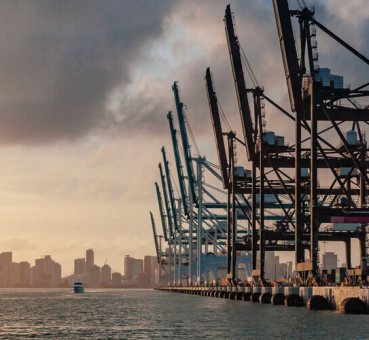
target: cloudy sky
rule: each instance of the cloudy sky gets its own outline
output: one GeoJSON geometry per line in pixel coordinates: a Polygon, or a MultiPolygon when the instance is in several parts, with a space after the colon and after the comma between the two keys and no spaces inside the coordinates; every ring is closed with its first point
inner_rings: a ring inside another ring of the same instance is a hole
{"type": "MultiPolygon", "coordinates": [[[[174,110],[171,85],[175,79],[179,81],[182,99],[187,105],[189,118],[200,152],[216,163],[216,156],[204,83],[205,67],[211,66],[218,96],[235,130],[239,128],[237,106],[223,25],[224,8],[229,1],[215,0],[194,1],[146,0],[103,1],[65,0],[56,1],[34,0],[2,0],[0,6],[0,251],[13,250],[16,262],[25,259],[32,261],[38,256],[50,254],[63,265],[63,275],[72,272],[72,259],[83,256],[85,249],[93,247],[98,264],[108,261],[114,270],[123,271],[123,255],[141,256],[154,253],[149,215],[151,209],[159,222],[153,182],[158,179],[157,163],[161,160],[160,147],[165,144],[171,152],[166,117],[167,110],[174,110]]],[[[253,1],[230,1],[236,17],[238,35],[259,82],[273,98],[287,107],[287,95],[271,0],[253,1]]],[[[369,8],[365,0],[347,1],[343,0],[308,1],[317,8],[316,17],[368,56],[369,8]]],[[[355,84],[369,75],[359,71],[363,65],[321,34],[319,38],[320,63],[345,76],[345,82],[355,84]]],[[[274,124],[274,130],[288,137],[290,128],[281,122],[274,124]]]]}

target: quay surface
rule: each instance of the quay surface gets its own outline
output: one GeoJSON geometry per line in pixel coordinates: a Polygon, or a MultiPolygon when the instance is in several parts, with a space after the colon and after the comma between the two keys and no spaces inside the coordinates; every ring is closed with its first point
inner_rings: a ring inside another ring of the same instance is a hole
{"type": "Polygon", "coordinates": [[[305,306],[312,310],[321,310],[328,309],[337,310],[349,314],[365,314],[369,313],[369,287],[337,287],[333,286],[315,287],[256,287],[226,286],[210,287],[192,286],[174,287],[174,286],[157,287],[156,290],[220,298],[224,298],[275,305],[298,306],[305,306]]]}

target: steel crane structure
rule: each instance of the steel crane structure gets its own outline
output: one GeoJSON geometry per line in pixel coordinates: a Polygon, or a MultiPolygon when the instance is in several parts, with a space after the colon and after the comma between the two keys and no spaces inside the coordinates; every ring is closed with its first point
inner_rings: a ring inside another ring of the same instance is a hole
{"type": "MultiPolygon", "coordinates": [[[[366,200],[366,192],[369,182],[367,173],[368,161],[368,150],[364,132],[369,120],[369,110],[367,104],[362,107],[354,101],[357,97],[363,102],[369,97],[368,82],[353,89],[344,86],[343,77],[331,74],[329,68],[319,68],[316,35],[316,28],[318,28],[351,52],[368,67],[369,60],[314,18],[314,9],[306,7],[300,10],[290,10],[286,0],[274,0],[273,3],[291,108],[294,113],[295,131],[295,200],[308,192],[309,200],[309,209],[296,203],[296,271],[303,274],[302,279],[313,279],[318,273],[318,250],[319,234],[321,223],[360,223],[357,231],[359,235],[361,264],[360,269],[349,273],[351,277],[364,278],[367,272],[365,241],[365,228],[369,221],[369,211],[366,200]],[[310,235],[309,243],[310,261],[304,261],[302,234],[306,232],[310,235]],[[299,176],[302,168],[309,168],[310,172],[309,180],[303,185],[299,176]],[[293,37],[292,19],[297,19],[299,31],[299,40],[293,37]],[[302,128],[307,133],[308,137],[302,140],[302,128]],[[298,42],[300,49],[299,57],[296,48],[298,42]],[[328,186],[319,191],[323,184],[328,186]],[[339,139],[339,146],[335,143],[339,139]]],[[[348,256],[348,266],[351,267],[351,260],[348,256]]]]}
{"type": "MultiPolygon", "coordinates": [[[[367,198],[369,160],[365,134],[369,123],[369,105],[365,102],[369,96],[368,82],[351,89],[343,84],[343,76],[333,74],[330,69],[319,67],[316,34],[318,28],[360,59],[367,68],[369,62],[367,58],[317,20],[313,9],[306,7],[290,11],[287,0],[273,0],[275,18],[290,102],[290,110],[285,109],[269,96],[264,88],[258,84],[235,33],[233,16],[229,4],[224,12],[225,31],[237,98],[243,138],[239,139],[234,130],[223,131],[217,96],[209,67],[204,75],[218,158],[218,166],[207,161],[204,156],[193,156],[187,132],[188,123],[185,112],[185,105],[181,102],[177,81],[172,85],[184,162],[184,168],[172,112],[167,114],[179,189],[177,198],[174,193],[169,164],[163,147],[163,166],[159,165],[164,203],[158,184],[156,189],[164,240],[168,245],[168,251],[162,251],[161,246],[155,243],[159,263],[165,263],[171,284],[183,284],[181,270],[186,266],[187,284],[194,284],[210,280],[205,274],[210,266],[208,245],[214,245],[213,253],[226,268],[225,282],[232,285],[237,284],[237,264],[242,258],[237,252],[251,252],[252,285],[265,285],[265,251],[289,251],[295,253],[296,275],[293,281],[300,285],[314,285],[319,283],[319,241],[345,242],[347,269],[347,282],[354,285],[365,281],[368,274],[368,235],[369,213],[367,198]],[[269,106],[286,119],[294,132],[291,146],[285,142],[285,138],[268,129],[266,111],[269,106]],[[351,268],[351,239],[359,239],[360,267],[351,268]],[[235,158],[236,148],[245,148],[247,163],[240,167],[235,158]],[[215,179],[215,186],[204,180],[205,172],[215,179]],[[253,86],[246,86],[244,67],[249,75],[253,86]],[[298,38],[293,37],[295,25],[299,32],[298,38]]],[[[155,241],[160,237],[156,233],[154,219],[151,215],[155,241]]]]}
{"type": "MultiPolygon", "coordinates": [[[[227,205],[224,201],[225,192],[218,188],[217,183],[222,180],[216,165],[207,161],[205,157],[198,155],[192,156],[187,130],[187,120],[184,110],[184,105],[180,99],[178,84],[176,81],[172,87],[175,103],[185,164],[186,175],[183,170],[180,148],[177,137],[177,131],[174,124],[172,111],[168,112],[167,116],[172,144],[179,190],[178,197],[175,197],[173,182],[170,170],[170,166],[164,146],[161,150],[163,162],[159,164],[160,176],[164,200],[164,205],[160,189],[157,183],[155,185],[164,238],[168,245],[168,250],[160,253],[167,261],[161,261],[167,265],[168,281],[172,284],[193,284],[211,281],[220,278],[218,271],[223,271],[226,263],[225,250],[225,240],[227,236],[225,225],[228,216],[219,212],[227,210],[227,205]],[[209,179],[216,184],[211,184],[204,180],[205,175],[209,179]],[[208,249],[212,245],[212,252],[208,249]]],[[[238,262],[248,265],[250,256],[241,257],[238,262]]],[[[239,231],[239,243],[248,231],[244,228],[239,231]]],[[[245,219],[245,215],[239,217],[240,222],[245,219]]]]}
{"type": "Polygon", "coordinates": [[[278,109],[284,110],[264,94],[264,89],[259,86],[252,72],[251,76],[254,84],[254,88],[247,88],[244,75],[240,42],[235,34],[233,18],[229,4],[226,9],[224,21],[229,53],[233,74],[246,150],[247,158],[251,164],[251,180],[237,189],[244,194],[251,194],[251,213],[253,268],[253,276],[256,284],[264,284],[265,260],[265,250],[285,250],[289,251],[293,249],[293,244],[287,234],[294,227],[293,214],[292,210],[294,201],[291,194],[292,180],[283,169],[290,167],[293,160],[290,154],[292,149],[284,144],[284,137],[275,135],[273,131],[266,131],[264,105],[265,98],[278,109]],[[253,96],[253,119],[248,99],[248,92],[253,96]],[[266,221],[274,220],[274,224],[267,227],[266,221]]]}

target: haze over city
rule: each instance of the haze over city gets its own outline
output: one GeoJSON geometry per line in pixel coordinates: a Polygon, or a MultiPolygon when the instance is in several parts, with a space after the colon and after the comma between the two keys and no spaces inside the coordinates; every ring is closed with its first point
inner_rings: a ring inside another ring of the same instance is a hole
{"type": "MultiPolygon", "coordinates": [[[[0,251],[14,251],[14,261],[33,260],[49,253],[61,264],[65,275],[73,272],[73,261],[83,249],[94,248],[97,262],[103,264],[106,257],[113,270],[122,271],[124,255],[128,254],[137,257],[155,253],[148,211],[157,206],[153,184],[158,176],[156,168],[161,157],[159,149],[164,144],[171,147],[165,114],[174,107],[170,86],[174,80],[178,80],[189,118],[200,152],[216,163],[216,155],[203,77],[205,66],[210,65],[216,70],[217,91],[233,128],[239,131],[237,106],[222,20],[227,1],[110,1],[108,7],[101,1],[66,1],[54,3],[50,1],[2,1],[0,15],[0,41],[2,48],[0,56],[0,218],[1,231],[0,251]]],[[[280,53],[270,1],[230,1],[240,20],[236,20],[240,41],[254,42],[247,54],[260,83],[267,83],[272,96],[287,107],[288,101],[280,53]],[[258,40],[252,37],[258,31],[258,40]]],[[[364,0],[350,1],[314,1],[319,19],[365,54],[369,55],[369,8],[364,0]]],[[[363,82],[367,75],[357,71],[356,61],[345,63],[351,57],[340,49],[340,58],[330,58],[340,48],[322,34],[318,39],[321,65],[328,59],[332,71],[345,69],[345,77],[353,83],[363,82]]],[[[291,132],[283,125],[275,124],[275,132],[286,136],[287,142],[291,132]]],[[[336,247],[327,245],[327,252],[336,247]]]]}

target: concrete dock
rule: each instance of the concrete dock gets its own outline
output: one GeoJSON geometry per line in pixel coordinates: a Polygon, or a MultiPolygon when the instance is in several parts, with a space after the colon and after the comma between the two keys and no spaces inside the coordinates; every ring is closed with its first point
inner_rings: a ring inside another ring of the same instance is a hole
{"type": "Polygon", "coordinates": [[[157,290],[205,296],[211,297],[226,298],[234,300],[238,300],[256,302],[267,304],[294,306],[305,306],[313,310],[331,309],[350,314],[364,314],[369,313],[369,287],[338,287],[334,286],[314,287],[239,287],[222,286],[214,287],[187,286],[185,287],[162,287],[156,288],[157,290]]]}

